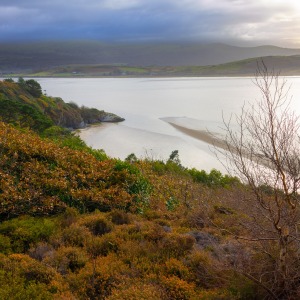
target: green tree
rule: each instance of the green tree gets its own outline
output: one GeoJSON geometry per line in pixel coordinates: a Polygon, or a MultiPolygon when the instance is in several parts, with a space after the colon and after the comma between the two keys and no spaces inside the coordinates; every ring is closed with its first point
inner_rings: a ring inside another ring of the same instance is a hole
{"type": "Polygon", "coordinates": [[[38,97],[42,96],[42,89],[40,84],[36,81],[32,79],[28,80],[26,80],[26,90],[33,96],[37,98],[40,98],[38,97]]]}
{"type": "Polygon", "coordinates": [[[26,80],[25,81],[23,77],[19,77],[18,82],[19,86],[21,87],[29,93],[34,97],[39,98],[41,95],[42,97],[42,90],[41,86],[37,81],[32,79],[26,80]]]}

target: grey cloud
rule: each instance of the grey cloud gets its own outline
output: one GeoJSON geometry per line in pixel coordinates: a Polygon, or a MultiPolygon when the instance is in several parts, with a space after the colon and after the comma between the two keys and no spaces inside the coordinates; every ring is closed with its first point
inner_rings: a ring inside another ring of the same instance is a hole
{"type": "Polygon", "coordinates": [[[218,40],[251,38],[266,36],[273,30],[272,35],[275,39],[288,35],[288,26],[295,23],[299,25],[299,21],[295,18],[281,26],[280,21],[274,22],[275,15],[290,15],[295,12],[290,4],[293,0],[286,0],[284,5],[272,0],[266,5],[267,1],[225,0],[84,0],[63,1],[59,0],[0,0],[0,41],[9,37],[18,39],[21,34],[26,38],[64,38],[98,38],[119,40],[124,39],[178,39],[213,39],[218,40]]]}

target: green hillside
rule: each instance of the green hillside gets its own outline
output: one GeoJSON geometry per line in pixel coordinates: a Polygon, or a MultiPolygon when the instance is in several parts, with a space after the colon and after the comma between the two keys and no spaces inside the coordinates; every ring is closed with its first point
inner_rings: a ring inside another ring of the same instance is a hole
{"type": "Polygon", "coordinates": [[[98,110],[93,108],[79,107],[74,103],[66,103],[61,98],[55,97],[50,97],[43,94],[41,86],[34,80],[25,80],[20,77],[18,82],[14,82],[12,79],[0,81],[0,116],[3,121],[29,128],[38,132],[42,132],[46,129],[54,125],[73,129],[82,128],[89,124],[98,123],[102,121],[111,121],[115,122],[122,121],[123,119],[113,114],[98,110]]]}

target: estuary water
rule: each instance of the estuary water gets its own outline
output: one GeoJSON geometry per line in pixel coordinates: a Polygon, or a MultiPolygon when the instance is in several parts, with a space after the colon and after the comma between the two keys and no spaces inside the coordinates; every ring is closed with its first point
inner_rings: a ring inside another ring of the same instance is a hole
{"type": "MultiPolygon", "coordinates": [[[[224,125],[223,118],[227,120],[234,114],[239,114],[243,105],[251,104],[260,99],[259,89],[255,85],[252,78],[225,78],[220,78],[42,78],[36,79],[48,95],[62,98],[67,102],[71,101],[84,106],[93,107],[113,113],[125,118],[124,122],[116,124],[106,124],[85,129],[80,132],[80,136],[88,144],[94,148],[104,149],[108,155],[123,159],[131,153],[135,153],[139,157],[166,160],[173,150],[178,150],[181,161],[184,166],[207,170],[214,168],[224,170],[208,143],[188,133],[189,128],[202,132],[207,130],[222,137],[224,125]],[[177,126],[172,126],[171,122],[177,126]],[[179,128],[188,130],[179,130],[179,128]]],[[[286,77],[287,83],[291,86],[289,94],[292,98],[292,106],[300,115],[300,77],[286,77]]]]}

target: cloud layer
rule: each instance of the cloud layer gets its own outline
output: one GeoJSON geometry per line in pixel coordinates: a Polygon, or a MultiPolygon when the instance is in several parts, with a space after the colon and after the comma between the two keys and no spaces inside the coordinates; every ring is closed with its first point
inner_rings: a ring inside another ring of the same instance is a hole
{"type": "Polygon", "coordinates": [[[70,1],[52,0],[0,0],[0,41],[13,40],[74,39],[95,39],[117,41],[177,41],[181,40],[202,41],[214,41],[262,44],[272,43],[282,46],[300,46],[300,39],[297,35],[300,31],[300,5],[298,0],[258,0],[254,1],[244,0],[95,0],[74,0],[70,1]]]}

